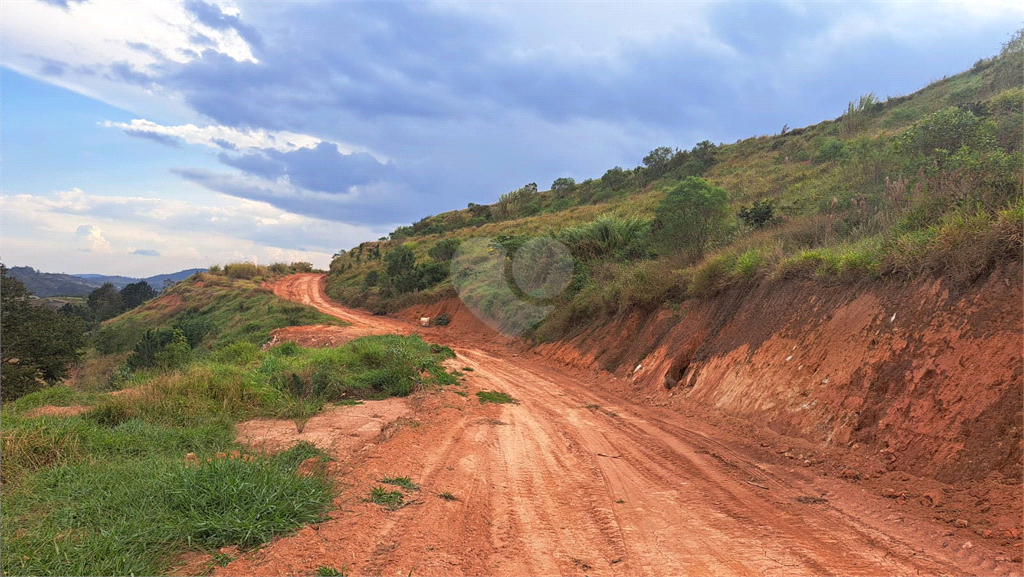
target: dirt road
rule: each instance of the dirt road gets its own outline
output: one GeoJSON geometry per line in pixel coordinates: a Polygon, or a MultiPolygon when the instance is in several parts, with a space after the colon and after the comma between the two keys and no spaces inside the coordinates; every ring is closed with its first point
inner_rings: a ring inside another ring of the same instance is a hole
{"type": "MultiPolygon", "coordinates": [[[[697,411],[689,415],[626,401],[621,382],[575,373],[504,345],[479,346],[479,339],[458,337],[457,330],[444,333],[459,357],[450,365],[466,372],[465,385],[352,407],[335,407],[309,421],[301,436],[290,422],[265,422],[248,428],[250,441],[308,438],[332,450],[337,460],[331,470],[342,489],[330,520],[240,556],[216,574],[315,574],[320,566],[346,570],[347,574],[522,575],[634,575],[1019,574],[1021,565],[984,541],[948,531],[950,526],[901,511],[895,501],[864,491],[859,485],[779,455],[775,448],[762,446],[760,433],[697,411]],[[420,485],[411,505],[391,512],[363,500],[370,489],[384,475],[407,475],[420,485]],[[517,405],[480,404],[473,393],[480,390],[505,391],[520,401],[517,405]],[[451,493],[457,500],[441,499],[440,493],[451,493]]],[[[352,323],[351,334],[420,332],[426,339],[441,341],[435,333],[399,320],[341,308],[324,297],[322,275],[294,275],[275,286],[278,295],[307,304],[352,323]]]]}

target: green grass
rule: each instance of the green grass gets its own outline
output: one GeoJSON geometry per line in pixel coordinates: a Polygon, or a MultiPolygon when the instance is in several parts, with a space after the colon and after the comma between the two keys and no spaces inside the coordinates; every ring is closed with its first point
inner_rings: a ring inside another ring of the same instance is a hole
{"type": "MultiPolygon", "coordinates": [[[[163,574],[185,551],[214,551],[228,544],[248,549],[322,517],[332,501],[332,485],[321,475],[298,477],[295,469],[309,457],[327,457],[312,445],[301,444],[275,456],[222,457],[242,449],[234,444],[234,422],[260,416],[304,420],[328,403],[354,404],[363,399],[408,394],[418,389],[458,383],[441,363],[455,356],[450,348],[425,343],[419,338],[388,335],[356,339],[337,349],[314,350],[286,344],[264,352],[260,347],[268,327],[279,323],[293,311],[241,282],[214,276],[202,287],[186,283],[185,300],[200,309],[189,312],[167,300],[162,307],[150,304],[105,326],[105,346],[127,342],[119,330],[135,335],[137,327],[151,328],[197,318],[206,302],[221,301],[209,313],[230,330],[207,332],[185,365],[174,370],[152,368],[123,372],[125,352],[91,351],[82,370],[95,382],[113,379],[139,388],[131,394],[114,396],[54,387],[5,404],[0,412],[0,477],[3,489],[0,574],[163,574]],[[25,413],[41,405],[88,405],[91,409],[77,416],[26,418],[25,413]],[[268,313],[260,303],[274,307],[281,316],[266,322],[253,318],[268,313]],[[232,343],[220,343],[233,334],[242,338],[232,343]]],[[[320,320],[299,311],[292,321],[320,320]]]]}
{"type": "Polygon", "coordinates": [[[409,476],[391,476],[379,479],[379,482],[392,485],[397,486],[407,491],[419,491],[419,485],[413,482],[409,476]]]}
{"type": "Polygon", "coordinates": [[[322,313],[311,307],[283,300],[256,282],[207,273],[196,275],[174,286],[163,295],[106,323],[93,337],[93,344],[103,355],[128,351],[138,343],[147,329],[178,328],[191,335],[190,342],[201,350],[216,351],[242,343],[261,345],[268,340],[270,331],[281,327],[316,324],[345,325],[343,321],[322,313]]]}
{"type": "Polygon", "coordinates": [[[508,394],[503,392],[491,391],[478,391],[476,394],[481,404],[487,403],[506,404],[519,404],[519,401],[515,399],[508,394]]]}
{"type": "Polygon", "coordinates": [[[374,486],[371,490],[369,495],[366,501],[379,505],[389,510],[396,510],[406,505],[405,497],[402,491],[396,490],[390,491],[384,487],[374,486]]]}
{"type": "Polygon", "coordinates": [[[59,406],[63,407],[75,405],[91,405],[102,399],[102,395],[88,392],[78,391],[70,387],[58,385],[40,390],[26,395],[4,405],[4,408],[13,414],[21,414],[43,406],[59,406]]]}
{"type": "Polygon", "coordinates": [[[438,497],[446,501],[456,501],[459,499],[455,495],[450,492],[441,492],[443,493],[438,493],[438,497]]]}
{"type": "Polygon", "coordinates": [[[450,349],[426,343],[416,336],[379,335],[356,339],[336,349],[308,349],[286,344],[264,352],[251,343],[240,343],[220,350],[177,371],[146,370],[134,374],[133,383],[140,388],[136,394],[101,398],[84,417],[110,426],[135,418],[176,426],[195,426],[214,418],[241,420],[258,417],[302,419],[317,413],[326,403],[353,403],[363,399],[378,399],[393,396],[405,396],[417,389],[456,384],[458,379],[448,373],[442,363],[453,355],[450,349]]]}
{"type": "Polygon", "coordinates": [[[233,436],[229,422],[195,429],[173,428],[134,420],[109,428],[79,417],[22,420],[5,414],[2,441],[4,489],[0,528],[4,548],[0,569],[5,574],[34,575],[88,575],[161,574],[184,550],[212,550],[228,545],[251,548],[277,535],[321,518],[331,503],[332,488],[324,478],[295,476],[298,459],[309,452],[305,446],[273,456],[256,455],[248,459],[216,458],[216,453],[233,450],[233,436]],[[201,457],[190,468],[183,456],[190,451],[201,457]]]}

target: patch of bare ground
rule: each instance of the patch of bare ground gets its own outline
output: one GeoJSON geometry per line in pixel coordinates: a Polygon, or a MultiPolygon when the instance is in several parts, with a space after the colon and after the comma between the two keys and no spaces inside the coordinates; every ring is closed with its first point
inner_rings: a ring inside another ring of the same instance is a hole
{"type": "Polygon", "coordinates": [[[80,405],[62,406],[45,405],[27,412],[24,417],[31,418],[36,418],[44,416],[71,416],[80,414],[90,409],[90,407],[80,405]]]}

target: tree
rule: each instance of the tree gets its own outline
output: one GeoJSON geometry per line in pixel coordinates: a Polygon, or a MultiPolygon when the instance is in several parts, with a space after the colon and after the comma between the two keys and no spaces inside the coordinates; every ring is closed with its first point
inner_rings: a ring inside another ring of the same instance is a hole
{"type": "Polygon", "coordinates": [[[417,288],[419,280],[416,270],[415,255],[409,247],[402,245],[388,252],[384,257],[387,275],[393,287],[400,293],[411,292],[417,288]]]}
{"type": "Polygon", "coordinates": [[[8,401],[54,384],[66,375],[69,366],[79,358],[79,350],[84,344],[82,324],[77,318],[65,317],[46,307],[32,305],[29,301],[30,294],[20,281],[7,275],[6,267],[0,264],[0,359],[0,399],[8,401]]]}
{"type": "Polygon", "coordinates": [[[450,272],[450,268],[447,264],[437,263],[421,263],[416,266],[417,288],[421,290],[431,287],[445,280],[448,276],[450,272]]]}
{"type": "Polygon", "coordinates": [[[158,292],[145,281],[139,281],[139,282],[126,285],[120,292],[122,303],[125,310],[130,310],[157,296],[158,292]]]}
{"type": "Polygon", "coordinates": [[[774,203],[770,200],[766,201],[759,199],[754,202],[752,207],[742,206],[736,215],[748,226],[755,228],[763,228],[774,220],[774,214],[775,210],[774,203]]]}
{"type": "Polygon", "coordinates": [[[674,154],[674,150],[666,146],[662,146],[654,149],[648,155],[644,157],[642,161],[647,170],[648,179],[653,181],[660,177],[668,170],[670,162],[674,154]]]}
{"type": "Polygon", "coordinates": [[[690,176],[669,192],[656,209],[657,220],[660,227],[660,236],[665,246],[681,248],[695,262],[700,260],[709,246],[724,231],[724,222],[728,214],[728,193],[723,189],[711,185],[702,178],[690,176]]]}
{"type": "Polygon", "coordinates": [[[574,179],[570,177],[560,177],[553,181],[551,188],[551,190],[556,196],[560,197],[572,192],[575,189],[576,183],[574,179]]]}
{"type": "Polygon", "coordinates": [[[691,159],[695,162],[698,176],[702,174],[709,168],[717,162],[717,146],[706,139],[694,146],[690,153],[691,159]]]}
{"type": "Polygon", "coordinates": [[[95,312],[86,305],[78,303],[66,303],[59,308],[57,312],[62,316],[69,318],[74,318],[81,319],[83,330],[90,331],[99,325],[95,312]]]}
{"type": "Polygon", "coordinates": [[[438,263],[446,263],[452,259],[457,251],[461,244],[461,240],[456,238],[448,238],[440,241],[428,251],[428,255],[438,263]]]}
{"type": "Polygon", "coordinates": [[[99,288],[92,291],[87,298],[87,304],[95,313],[99,321],[103,321],[118,315],[124,310],[121,296],[112,283],[106,282],[99,288]]]}
{"type": "Polygon", "coordinates": [[[367,273],[364,279],[364,285],[369,288],[372,287],[376,287],[379,283],[379,272],[375,269],[367,273]]]}
{"type": "Polygon", "coordinates": [[[601,178],[602,185],[613,192],[620,192],[624,190],[629,180],[629,173],[617,165],[607,171],[601,178]]]}

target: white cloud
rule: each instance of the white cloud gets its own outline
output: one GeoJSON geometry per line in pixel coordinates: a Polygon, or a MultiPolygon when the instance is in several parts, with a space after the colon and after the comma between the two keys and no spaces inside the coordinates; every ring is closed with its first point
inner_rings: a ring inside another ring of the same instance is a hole
{"type": "MultiPolygon", "coordinates": [[[[246,40],[235,29],[228,27],[213,28],[201,22],[186,9],[183,1],[141,1],[94,0],[87,2],[70,2],[66,8],[40,1],[3,2],[0,29],[3,39],[3,65],[26,75],[46,81],[128,110],[144,110],[151,114],[163,114],[188,118],[196,116],[179,96],[145,80],[166,63],[185,63],[197,59],[206,50],[218,53],[240,62],[258,62],[246,40]]],[[[237,8],[229,4],[221,8],[223,14],[237,13],[237,8]]]]}
{"type": "Polygon", "coordinates": [[[103,237],[101,229],[93,225],[89,224],[79,226],[75,232],[75,236],[79,251],[85,252],[110,253],[111,251],[110,243],[103,237]]]}
{"type": "Polygon", "coordinates": [[[343,224],[284,212],[265,203],[210,193],[202,204],[154,198],[93,195],[76,188],[50,195],[18,195],[0,196],[4,214],[3,259],[7,265],[28,265],[49,272],[122,274],[139,277],[189,268],[245,260],[267,263],[281,261],[307,261],[326,269],[334,252],[383,235],[394,227],[378,228],[343,224]],[[88,249],[69,260],[68,252],[88,249]]]}
{"type": "MultiPolygon", "coordinates": [[[[245,130],[219,125],[197,126],[193,124],[177,125],[163,125],[144,119],[133,119],[130,123],[105,121],[101,125],[110,128],[120,128],[130,135],[155,137],[159,140],[167,139],[167,143],[173,143],[176,138],[189,144],[206,146],[213,149],[235,153],[271,150],[284,153],[291,152],[301,149],[311,149],[326,141],[311,135],[287,131],[245,130]]],[[[333,141],[327,141],[341,154],[351,154],[365,151],[381,164],[389,162],[388,157],[371,151],[366,148],[333,141]]]]}
{"type": "Polygon", "coordinates": [[[144,71],[164,60],[181,63],[193,60],[204,50],[213,50],[239,61],[256,62],[250,46],[234,29],[216,29],[198,22],[186,9],[183,2],[132,2],[95,0],[90,2],[72,3],[65,9],[42,2],[7,2],[4,6],[4,34],[5,48],[14,50],[17,55],[52,59],[75,67],[100,65],[113,62],[128,62],[135,70],[144,71]]]}
{"type": "MultiPolygon", "coordinates": [[[[141,133],[179,138],[190,144],[198,144],[213,148],[235,148],[239,150],[262,149],[270,149],[282,152],[288,152],[303,148],[314,148],[322,141],[318,138],[303,134],[284,131],[248,130],[240,130],[224,126],[209,126],[201,127],[191,124],[172,126],[165,126],[143,119],[134,119],[129,123],[105,121],[103,125],[107,127],[120,128],[128,132],[141,133]]],[[[339,147],[339,152],[350,154],[351,150],[339,147]]]]}

